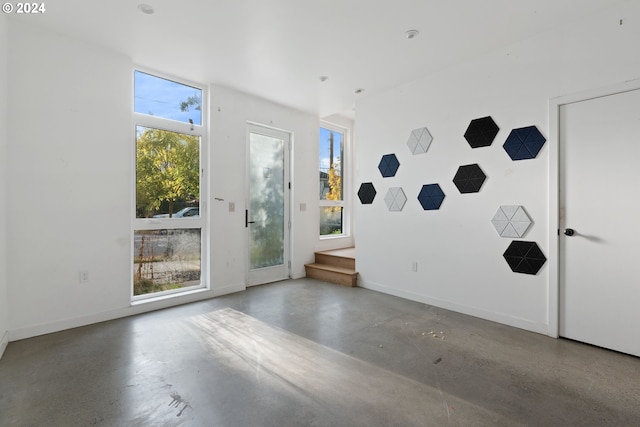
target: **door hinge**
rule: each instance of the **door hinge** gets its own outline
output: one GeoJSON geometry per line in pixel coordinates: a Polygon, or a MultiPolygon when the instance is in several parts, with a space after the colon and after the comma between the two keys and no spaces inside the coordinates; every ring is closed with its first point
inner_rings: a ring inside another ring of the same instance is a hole
{"type": "Polygon", "coordinates": [[[288,182],[288,189],[291,189],[291,182],[288,182]]]}

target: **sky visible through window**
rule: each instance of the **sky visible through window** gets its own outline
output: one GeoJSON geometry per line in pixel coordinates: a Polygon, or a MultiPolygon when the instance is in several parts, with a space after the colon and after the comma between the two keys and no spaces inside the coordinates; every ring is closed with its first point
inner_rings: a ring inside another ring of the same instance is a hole
{"type": "Polygon", "coordinates": [[[134,81],[134,112],[150,115],[188,123],[190,118],[195,125],[202,125],[202,114],[201,110],[202,98],[202,90],[197,88],[161,78],[135,70],[134,81]]]}
{"type": "Polygon", "coordinates": [[[342,133],[320,127],[320,171],[327,173],[330,167],[330,134],[333,133],[334,137],[334,165],[339,172],[340,168],[342,145],[342,140],[343,136],[342,133]]]}

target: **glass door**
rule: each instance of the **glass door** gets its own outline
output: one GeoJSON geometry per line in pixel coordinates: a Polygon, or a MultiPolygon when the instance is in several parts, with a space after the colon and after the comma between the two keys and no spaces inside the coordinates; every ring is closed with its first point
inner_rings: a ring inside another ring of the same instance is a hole
{"type": "Polygon", "coordinates": [[[255,125],[248,125],[248,201],[245,213],[245,226],[248,232],[248,252],[247,285],[251,286],[290,278],[289,251],[289,236],[290,232],[289,209],[289,153],[290,135],[285,132],[255,125]]]}

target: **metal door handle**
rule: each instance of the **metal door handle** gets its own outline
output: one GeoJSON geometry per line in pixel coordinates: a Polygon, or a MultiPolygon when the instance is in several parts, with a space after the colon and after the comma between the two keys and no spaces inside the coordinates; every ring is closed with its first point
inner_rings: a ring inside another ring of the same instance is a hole
{"type": "Polygon", "coordinates": [[[256,222],[254,221],[249,221],[248,210],[247,208],[245,211],[245,227],[248,227],[249,224],[252,224],[256,222]]]}
{"type": "Polygon", "coordinates": [[[575,234],[575,230],[574,230],[570,228],[566,228],[564,231],[564,234],[567,236],[573,236],[575,234]]]}

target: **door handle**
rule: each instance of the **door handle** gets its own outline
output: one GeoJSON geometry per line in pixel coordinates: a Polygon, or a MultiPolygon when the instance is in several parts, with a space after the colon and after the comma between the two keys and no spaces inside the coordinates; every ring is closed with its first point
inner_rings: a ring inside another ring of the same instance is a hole
{"type": "Polygon", "coordinates": [[[252,224],[256,222],[254,221],[249,221],[249,217],[248,210],[247,208],[245,211],[245,227],[247,228],[249,224],[252,224]]]}
{"type": "Polygon", "coordinates": [[[564,234],[567,236],[573,236],[575,234],[575,230],[574,230],[570,228],[566,228],[564,231],[564,234]]]}

